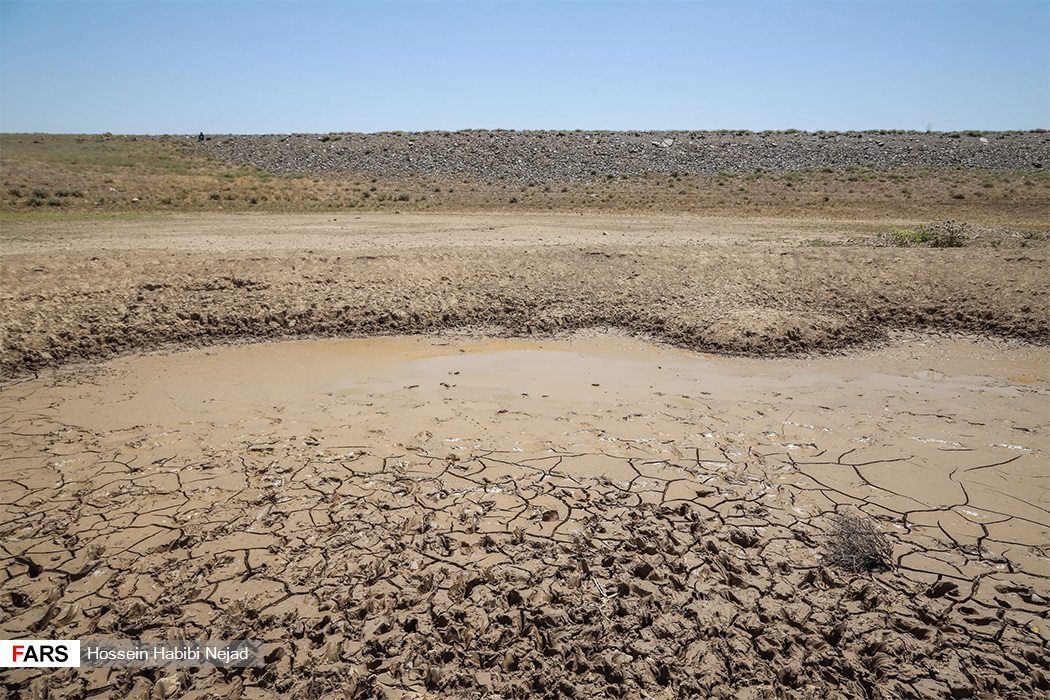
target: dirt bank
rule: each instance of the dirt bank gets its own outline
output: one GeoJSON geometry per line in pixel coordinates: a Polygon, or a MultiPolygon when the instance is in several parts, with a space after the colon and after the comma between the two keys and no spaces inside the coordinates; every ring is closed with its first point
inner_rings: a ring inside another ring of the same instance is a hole
{"type": "Polygon", "coordinates": [[[767,220],[753,223],[719,219],[488,215],[484,216],[363,216],[276,216],[159,218],[122,222],[8,223],[1,263],[0,322],[3,335],[2,368],[8,378],[58,364],[171,344],[209,344],[220,340],[419,333],[475,328],[502,335],[554,333],[589,327],[612,327],[695,350],[753,354],[777,354],[833,350],[882,339],[893,328],[975,333],[1045,343],[1050,339],[1046,307],[1050,285],[1045,244],[1023,249],[908,249],[806,244],[844,242],[866,225],[767,220]]]}

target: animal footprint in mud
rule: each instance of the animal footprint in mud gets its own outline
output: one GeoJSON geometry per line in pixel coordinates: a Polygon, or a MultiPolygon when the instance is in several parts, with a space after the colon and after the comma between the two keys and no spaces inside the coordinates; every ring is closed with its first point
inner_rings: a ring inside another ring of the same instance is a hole
{"type": "Polygon", "coordinates": [[[925,592],[925,595],[930,598],[939,598],[948,595],[953,597],[958,595],[959,591],[958,585],[953,582],[947,581],[941,581],[929,587],[925,592]]]}

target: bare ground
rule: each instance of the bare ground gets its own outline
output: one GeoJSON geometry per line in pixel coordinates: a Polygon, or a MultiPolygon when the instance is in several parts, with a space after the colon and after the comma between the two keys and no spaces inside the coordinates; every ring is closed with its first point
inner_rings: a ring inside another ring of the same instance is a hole
{"type": "Polygon", "coordinates": [[[857,243],[886,228],[885,222],[572,215],[363,215],[161,216],[128,221],[5,222],[0,251],[0,321],[3,333],[0,629],[8,636],[264,638],[268,665],[257,672],[84,670],[8,673],[0,689],[10,697],[685,697],[1031,697],[1049,691],[1046,442],[1047,246],[1037,241],[1025,247],[887,248],[857,243]],[[691,364],[670,380],[658,376],[686,361],[663,349],[636,376],[605,356],[595,377],[574,366],[539,388],[509,367],[490,370],[503,383],[470,385],[471,367],[439,364],[421,379],[375,371],[340,388],[323,383],[338,367],[240,355],[205,372],[208,354],[177,357],[183,368],[159,364],[172,349],[245,340],[409,334],[548,336],[585,328],[610,328],[691,349],[750,355],[813,354],[882,343],[897,331],[975,334],[997,340],[959,354],[926,340],[899,349],[782,366],[725,363],[700,386],[691,364]],[[856,507],[893,534],[894,560],[890,571],[854,576],[819,563],[829,513],[856,507]],[[941,381],[945,365],[971,379],[941,381]]]}
{"type": "Polygon", "coordinates": [[[225,339],[420,333],[476,327],[503,334],[550,333],[592,327],[613,327],[695,350],[758,354],[836,350],[885,338],[888,330],[914,328],[976,333],[1046,343],[1050,336],[1046,307],[1049,284],[1046,243],[1020,249],[905,249],[864,246],[811,246],[807,242],[838,243],[874,227],[864,223],[676,217],[595,217],[505,214],[464,216],[436,215],[177,217],[118,222],[9,222],[4,228],[0,321],[3,338],[2,368],[9,377],[68,362],[175,343],[205,344],[225,339]]]}

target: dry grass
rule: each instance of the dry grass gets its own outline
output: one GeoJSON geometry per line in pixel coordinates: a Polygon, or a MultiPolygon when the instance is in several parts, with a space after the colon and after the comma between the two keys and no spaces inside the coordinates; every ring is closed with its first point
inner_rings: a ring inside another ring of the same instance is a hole
{"type": "Polygon", "coordinates": [[[855,573],[889,568],[892,560],[892,544],[887,535],[875,527],[871,519],[849,512],[836,514],[831,528],[827,534],[825,561],[832,566],[836,566],[855,573]]]}
{"type": "Polygon", "coordinates": [[[863,219],[930,220],[951,219],[1022,226],[1045,226],[1050,196],[1050,174],[1046,172],[904,169],[828,168],[779,173],[697,175],[652,172],[639,176],[604,176],[588,182],[518,182],[420,176],[384,178],[361,174],[318,175],[273,173],[226,163],[203,154],[183,137],[149,137],[6,134],[0,136],[0,164],[3,176],[0,211],[5,217],[74,218],[94,214],[126,214],[136,212],[220,212],[426,211],[441,212],[484,211],[686,213],[712,215],[863,219]]]}

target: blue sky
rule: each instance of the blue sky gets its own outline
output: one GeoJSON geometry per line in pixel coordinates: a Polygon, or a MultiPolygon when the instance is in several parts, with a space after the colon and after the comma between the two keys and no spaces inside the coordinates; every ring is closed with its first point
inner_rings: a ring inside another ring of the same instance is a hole
{"type": "Polygon", "coordinates": [[[99,133],[265,133],[493,128],[520,129],[892,129],[978,130],[1050,128],[1050,2],[1015,0],[829,0],[631,2],[573,1],[402,2],[162,1],[113,2],[0,0],[0,129],[6,132],[99,133]]]}

